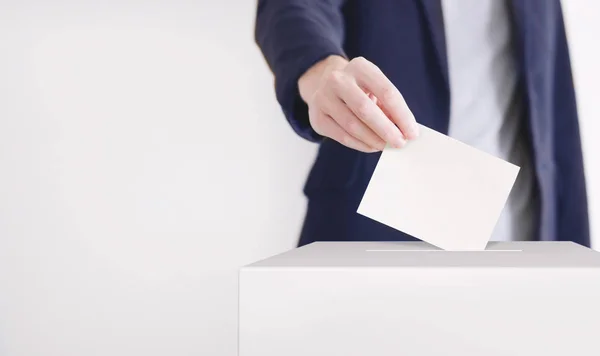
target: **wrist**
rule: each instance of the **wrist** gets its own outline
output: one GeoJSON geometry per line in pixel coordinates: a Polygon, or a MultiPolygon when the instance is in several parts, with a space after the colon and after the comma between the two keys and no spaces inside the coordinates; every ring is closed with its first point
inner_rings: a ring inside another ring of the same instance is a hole
{"type": "Polygon", "coordinates": [[[328,73],[334,70],[338,70],[343,68],[348,64],[348,60],[338,55],[331,55],[316,63],[305,72],[299,79],[297,83],[300,95],[304,102],[308,103],[310,99],[319,86],[321,79],[328,73]]]}

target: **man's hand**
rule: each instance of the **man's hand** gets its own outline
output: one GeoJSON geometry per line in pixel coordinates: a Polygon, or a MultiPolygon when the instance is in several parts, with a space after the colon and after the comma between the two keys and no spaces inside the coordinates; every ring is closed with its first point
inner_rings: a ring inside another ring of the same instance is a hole
{"type": "Polygon", "coordinates": [[[313,129],[319,134],[333,139],[348,147],[364,152],[373,152],[382,150],[386,143],[398,148],[406,145],[406,140],[417,138],[418,128],[415,118],[398,90],[376,65],[361,57],[355,58],[350,61],[338,56],[331,56],[314,65],[299,79],[298,84],[301,97],[308,104],[310,123],[313,129]]]}

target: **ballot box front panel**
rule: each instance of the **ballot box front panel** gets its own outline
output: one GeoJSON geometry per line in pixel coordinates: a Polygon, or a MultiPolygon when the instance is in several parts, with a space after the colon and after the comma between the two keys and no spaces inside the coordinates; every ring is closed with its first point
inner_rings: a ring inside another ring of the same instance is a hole
{"type": "Polygon", "coordinates": [[[336,355],[353,356],[376,355],[381,356],[414,355],[479,355],[498,356],[563,355],[600,356],[600,344],[597,340],[600,327],[600,268],[589,266],[554,267],[550,266],[504,267],[493,266],[479,267],[366,266],[321,266],[317,263],[311,266],[277,266],[265,264],[243,268],[240,272],[239,328],[239,356],[329,356],[336,355]]]}

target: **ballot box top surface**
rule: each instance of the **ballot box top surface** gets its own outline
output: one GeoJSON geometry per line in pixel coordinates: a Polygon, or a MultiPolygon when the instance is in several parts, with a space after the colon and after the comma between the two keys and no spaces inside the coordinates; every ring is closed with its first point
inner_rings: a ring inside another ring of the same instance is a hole
{"type": "Polygon", "coordinates": [[[317,242],[282,253],[247,266],[244,268],[271,268],[304,267],[308,268],[319,267],[324,268],[333,267],[401,267],[499,267],[550,268],[554,267],[569,268],[600,268],[600,253],[572,242],[490,242],[484,251],[446,251],[423,242],[317,242]]]}

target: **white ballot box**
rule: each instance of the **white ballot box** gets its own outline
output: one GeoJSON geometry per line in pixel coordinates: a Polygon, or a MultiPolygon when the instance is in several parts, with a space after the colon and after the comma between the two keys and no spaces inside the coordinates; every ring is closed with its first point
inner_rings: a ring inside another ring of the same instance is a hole
{"type": "Polygon", "coordinates": [[[570,242],[491,242],[485,251],[444,251],[421,242],[321,242],[305,246],[244,267],[240,270],[239,325],[239,356],[428,356],[432,355],[457,356],[600,356],[600,253],[570,242]]]}

